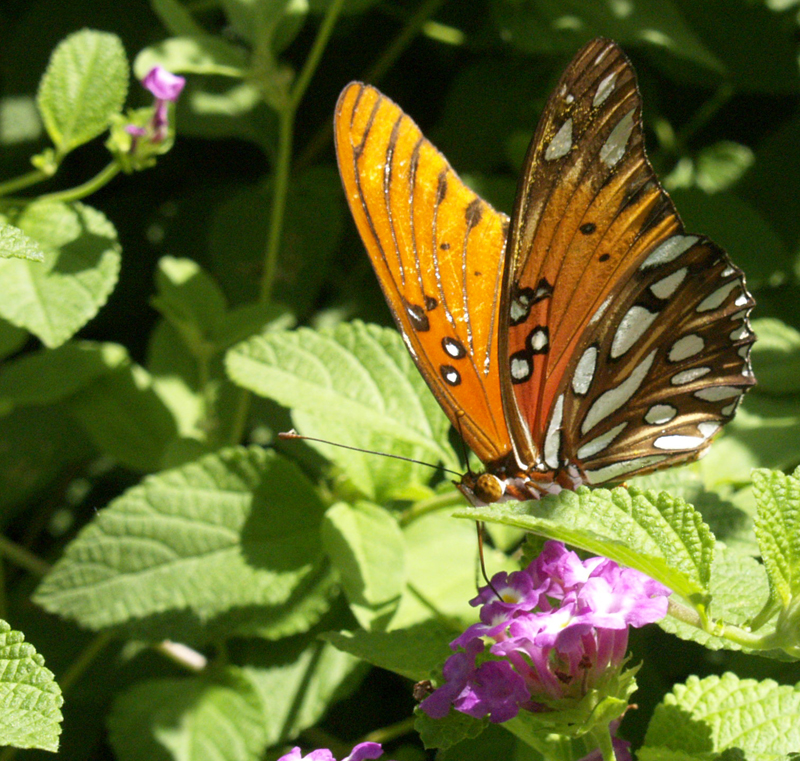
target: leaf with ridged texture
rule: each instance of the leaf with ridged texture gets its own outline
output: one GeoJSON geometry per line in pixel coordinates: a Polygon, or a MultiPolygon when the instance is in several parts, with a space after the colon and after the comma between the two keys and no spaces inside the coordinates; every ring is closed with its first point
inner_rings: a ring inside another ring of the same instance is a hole
{"type": "Polygon", "coordinates": [[[67,204],[44,202],[32,202],[12,221],[27,235],[38,242],[45,254],[44,263],[12,259],[0,259],[0,280],[3,284],[3,297],[0,301],[0,316],[17,326],[27,329],[50,348],[61,345],[90,320],[106,302],[117,281],[121,260],[120,249],[115,228],[101,212],[80,203],[67,204]]]}
{"type": "Polygon", "coordinates": [[[44,255],[36,241],[26,235],[18,228],[13,225],[0,222],[0,258],[10,258],[25,259],[31,261],[40,262],[44,262],[44,255]]]}
{"type": "Polygon", "coordinates": [[[466,739],[477,738],[488,724],[488,719],[481,720],[457,711],[451,710],[449,714],[442,719],[433,719],[421,711],[417,711],[414,727],[426,748],[447,749],[466,739]]]}
{"type": "MultiPolygon", "coordinates": [[[[299,433],[354,447],[397,454],[432,463],[440,461],[457,468],[457,460],[447,439],[448,423],[414,366],[396,331],[355,322],[338,326],[332,331],[318,333],[309,329],[261,335],[234,347],[226,355],[227,372],[237,384],[290,408],[299,433]]],[[[361,491],[377,501],[400,494],[410,485],[428,483],[431,471],[423,466],[329,446],[312,444],[321,454],[338,465],[361,491]]]]}
{"type": "Polygon", "coordinates": [[[349,653],[378,667],[383,668],[415,681],[431,678],[434,670],[439,669],[452,651],[448,644],[460,633],[455,629],[448,628],[432,619],[407,628],[388,632],[344,631],[326,633],[324,638],[342,651],[349,653]]]}
{"type": "Polygon", "coordinates": [[[396,519],[381,507],[367,502],[361,502],[351,505],[339,502],[327,510],[322,525],[322,540],[326,553],[339,573],[343,587],[353,613],[362,627],[368,630],[384,630],[397,609],[406,581],[404,537],[396,519]]]}
{"type": "Polygon", "coordinates": [[[711,676],[701,680],[691,676],[685,684],[676,686],[656,709],[649,725],[644,745],[637,758],[655,761],[662,758],[658,753],[662,749],[685,753],[690,757],[717,758],[720,753],[737,749],[750,761],[777,761],[800,747],[800,689],[768,680],[740,679],[731,672],[719,676],[711,676]]]}
{"type": "Polygon", "coordinates": [[[755,530],[761,552],[762,561],[769,577],[772,600],[785,608],[800,591],[800,511],[800,480],[777,471],[757,470],[752,473],[755,497],[759,508],[755,522],[755,530]]]}
{"type": "Polygon", "coordinates": [[[52,54],[48,67],[40,83],[38,95],[38,106],[48,134],[62,155],[101,134],[108,126],[111,117],[122,109],[127,92],[129,72],[126,55],[120,39],[114,34],[85,29],[71,35],[61,42],[52,54]]]}
{"type": "Polygon", "coordinates": [[[758,380],[757,394],[780,395],[800,394],[800,333],[793,327],[775,318],[765,318],[753,321],[753,329],[759,339],[754,345],[751,356],[755,374],[758,380]]]}
{"type": "Polygon", "coordinates": [[[318,531],[323,509],[317,494],[298,468],[279,456],[259,448],[229,448],[179,468],[150,476],[115,500],[78,534],[37,590],[34,598],[46,609],[94,629],[123,624],[170,611],[191,613],[201,621],[253,606],[281,607],[316,573],[322,554],[318,531]]]}
{"type": "Polygon", "coordinates": [[[259,761],[268,743],[263,718],[264,709],[260,695],[246,675],[239,669],[230,667],[223,672],[205,677],[151,680],[136,685],[118,696],[108,721],[110,740],[119,761],[191,761],[202,758],[206,761],[259,761]]]}
{"type": "Polygon", "coordinates": [[[0,745],[29,749],[34,748],[57,752],[62,718],[60,709],[63,702],[61,691],[52,673],[45,667],[43,658],[32,645],[24,642],[24,636],[21,632],[15,631],[4,621],[0,620],[0,720],[0,745]]]}
{"type": "Polygon", "coordinates": [[[480,521],[506,523],[605,556],[649,575],[696,605],[707,605],[708,585],[715,539],[697,511],[689,504],[664,492],[644,491],[635,488],[595,489],[581,487],[575,492],[562,492],[535,502],[458,510],[455,516],[480,521]]]}
{"type": "MultiPolygon", "coordinates": [[[[718,547],[715,553],[709,586],[712,603],[710,610],[712,617],[725,623],[738,626],[745,625],[759,613],[769,598],[769,588],[764,566],[752,557],[747,556],[718,547]]],[[[716,636],[669,616],[658,623],[660,627],[684,640],[693,641],[711,650],[743,650],[742,646],[733,640],[716,636]]],[[[785,659],[785,653],[758,651],[758,655],[785,659]]],[[[759,630],[760,635],[770,634],[770,626],[759,630]]]]}
{"type": "Polygon", "coordinates": [[[294,739],[302,731],[316,724],[335,702],[348,694],[367,670],[363,662],[328,643],[315,638],[313,632],[308,636],[283,639],[278,646],[254,639],[243,642],[236,654],[248,664],[241,669],[260,696],[263,708],[263,722],[269,746],[294,739]]]}

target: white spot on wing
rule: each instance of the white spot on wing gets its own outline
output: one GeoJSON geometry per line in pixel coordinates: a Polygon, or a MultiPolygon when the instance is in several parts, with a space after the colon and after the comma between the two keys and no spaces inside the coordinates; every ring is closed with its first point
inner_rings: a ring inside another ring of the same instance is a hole
{"type": "Polygon", "coordinates": [[[531,367],[530,363],[527,359],[516,357],[511,359],[510,371],[513,378],[518,381],[522,381],[528,378],[531,373],[531,367]]]}
{"type": "Polygon", "coordinates": [[[686,277],[688,271],[687,268],[681,268],[668,276],[658,281],[650,286],[651,291],[658,299],[666,299],[673,295],[673,294],[686,277]]]}
{"type": "Polygon", "coordinates": [[[696,309],[697,312],[703,312],[715,309],[722,305],[730,293],[739,286],[739,281],[731,281],[715,291],[698,305],[696,309]]]}
{"type": "Polygon", "coordinates": [[[592,105],[595,109],[605,101],[614,89],[617,72],[612,72],[600,82],[593,101],[592,105]]]}
{"type": "Polygon", "coordinates": [[[738,397],[742,394],[742,390],[738,388],[730,386],[717,386],[699,390],[694,393],[694,397],[707,401],[715,402],[734,397],[738,397]]]}
{"type": "Polygon", "coordinates": [[[590,320],[589,324],[593,324],[597,322],[602,316],[607,309],[610,304],[613,300],[614,294],[612,293],[607,297],[595,313],[590,320]]]}
{"type": "Polygon", "coordinates": [[[616,359],[628,351],[645,332],[656,318],[659,313],[650,311],[642,306],[633,305],[623,317],[618,326],[612,342],[610,353],[612,358],[616,359]]]}
{"type": "Polygon", "coordinates": [[[590,346],[583,353],[577,365],[572,381],[572,386],[575,393],[579,395],[585,394],[588,390],[591,384],[595,372],[598,353],[598,349],[594,346],[590,346]]]}
{"type": "Polygon", "coordinates": [[[568,104],[572,104],[575,100],[574,96],[570,93],[568,93],[565,98],[565,102],[568,104]]]}
{"type": "Polygon", "coordinates": [[[686,251],[695,243],[699,240],[698,236],[674,235],[663,242],[652,251],[638,269],[643,270],[647,268],[664,264],[674,260],[686,251]]]}
{"type": "Polygon", "coordinates": [[[693,334],[689,334],[677,340],[670,349],[668,355],[669,362],[679,362],[695,355],[704,349],[704,340],[699,335],[693,334]]]}
{"type": "Polygon", "coordinates": [[[712,436],[720,429],[721,423],[710,421],[699,423],[697,427],[701,435],[706,439],[710,438],[712,436]]]}
{"type": "Polygon", "coordinates": [[[549,161],[563,157],[568,153],[572,146],[572,131],[573,123],[571,118],[566,120],[550,142],[544,154],[544,159],[549,161]]]}
{"type": "Polygon", "coordinates": [[[678,410],[674,406],[667,404],[655,404],[649,409],[644,418],[646,422],[652,425],[663,425],[671,421],[677,414],[678,410]]]}
{"type": "Polygon", "coordinates": [[[646,358],[636,366],[625,381],[600,395],[591,406],[581,425],[581,431],[584,435],[595,425],[618,409],[629,400],[642,384],[654,361],[657,350],[653,350],[646,358]]]}
{"type": "Polygon", "coordinates": [[[600,161],[610,168],[617,164],[623,158],[627,145],[628,141],[633,130],[634,124],[633,117],[634,109],[631,109],[628,113],[623,116],[613,129],[608,138],[600,150],[600,161]]]}
{"type": "Polygon", "coordinates": [[[628,460],[624,460],[598,469],[585,471],[589,484],[597,484],[617,479],[627,474],[650,467],[667,459],[667,455],[649,455],[647,456],[628,460]]]}
{"type": "Polygon", "coordinates": [[[748,295],[743,293],[735,300],[734,305],[738,307],[745,306],[748,302],[748,295]]]}
{"type": "Polygon", "coordinates": [[[689,450],[694,449],[703,444],[705,439],[702,437],[683,435],[668,435],[659,437],[653,442],[653,446],[659,449],[666,450],[689,450]]]}
{"type": "Polygon", "coordinates": [[[677,373],[676,375],[672,376],[671,381],[672,385],[684,385],[700,378],[711,372],[711,367],[697,367],[677,373]]]}
{"type": "Polygon", "coordinates": [[[750,336],[749,331],[747,325],[743,325],[731,332],[730,336],[730,340],[734,341],[738,341],[750,336]]]}
{"type": "Polygon", "coordinates": [[[520,320],[526,315],[527,311],[527,307],[523,305],[516,299],[511,302],[510,313],[511,320],[516,323],[520,320]]]}
{"type": "Polygon", "coordinates": [[[583,460],[592,456],[604,450],[621,432],[629,423],[623,422],[603,434],[588,442],[577,450],[576,455],[578,459],[583,460]]]}
{"type": "Polygon", "coordinates": [[[739,401],[738,400],[726,406],[721,409],[721,413],[726,416],[732,415],[735,411],[738,405],[739,401]]]}
{"type": "Polygon", "coordinates": [[[546,434],[544,445],[544,458],[545,462],[550,468],[555,469],[559,466],[558,456],[559,452],[561,437],[561,428],[563,413],[564,396],[562,393],[555,403],[546,434]]]}
{"type": "Polygon", "coordinates": [[[530,334],[530,348],[534,351],[542,351],[548,344],[548,335],[543,329],[538,328],[530,334]]]}

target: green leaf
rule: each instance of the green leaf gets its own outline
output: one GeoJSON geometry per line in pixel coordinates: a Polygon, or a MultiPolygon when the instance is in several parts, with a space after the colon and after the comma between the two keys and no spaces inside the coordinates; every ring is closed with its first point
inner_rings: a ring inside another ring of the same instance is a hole
{"type": "Polygon", "coordinates": [[[714,548],[714,537],[692,506],[664,492],[644,491],[635,488],[593,489],[581,487],[575,492],[566,491],[534,502],[458,510],[456,517],[509,524],[607,557],[651,576],[696,605],[703,606],[707,601],[708,587],[714,548]]]}
{"type": "Polygon", "coordinates": [[[263,719],[264,707],[260,696],[249,678],[239,669],[228,667],[224,672],[207,676],[183,679],[162,679],[143,682],[118,695],[108,721],[110,740],[119,761],[190,761],[201,758],[213,758],[219,761],[259,761],[268,743],[263,719]]]}
{"type": "MultiPolygon", "coordinates": [[[[228,374],[237,384],[290,408],[296,427],[303,434],[358,448],[401,455],[431,463],[441,462],[457,467],[457,461],[447,439],[448,422],[422,380],[396,331],[356,323],[339,325],[334,331],[318,333],[308,329],[258,336],[231,349],[225,357],[228,374]]],[[[379,502],[394,495],[401,495],[411,484],[424,484],[430,479],[429,470],[423,466],[329,446],[312,444],[324,455],[336,463],[365,495],[379,502]]]]}
{"type": "Polygon", "coordinates": [[[144,48],[136,57],[133,68],[136,77],[141,80],[155,66],[161,66],[174,73],[212,75],[242,78],[247,74],[247,61],[244,51],[221,38],[204,34],[198,37],[174,37],[144,48]]]}
{"type": "Polygon", "coordinates": [[[55,349],[44,349],[30,353],[4,364],[0,369],[0,409],[10,409],[23,406],[51,404],[72,395],[100,377],[130,363],[126,348],[118,344],[82,341],[65,344],[55,349]]]}
{"type": "Polygon", "coordinates": [[[146,472],[160,469],[166,446],[177,434],[177,424],[169,409],[155,391],[151,376],[141,367],[133,363],[127,363],[98,377],[89,385],[81,390],[70,400],[69,411],[78,421],[99,449],[131,469],[146,472]]]}
{"type": "Polygon", "coordinates": [[[576,0],[553,2],[549,0],[534,0],[527,2],[512,0],[501,0],[494,4],[496,22],[502,39],[526,53],[567,52],[571,55],[583,44],[593,37],[602,36],[614,39],[624,46],[639,46],[643,44],[668,50],[672,55],[692,61],[707,69],[718,73],[724,71],[724,66],[685,20],[681,9],[671,0],[639,0],[635,3],[587,3],[576,0]]]}
{"type": "Polygon", "coordinates": [[[744,456],[736,458],[735,465],[739,470],[741,483],[752,467],[763,467],[782,469],[796,466],[800,449],[800,400],[796,397],[770,397],[756,393],[750,394],[739,410],[736,417],[726,429],[726,434],[720,444],[731,444],[741,449],[744,456]]]}
{"type": "Polygon", "coordinates": [[[490,723],[477,738],[468,738],[462,741],[447,751],[439,751],[436,756],[437,761],[487,761],[487,759],[503,759],[507,761],[548,761],[539,752],[513,735],[502,726],[490,723]]]}
{"type": "Polygon", "coordinates": [[[40,83],[38,95],[38,107],[47,130],[59,153],[63,155],[101,134],[108,126],[113,115],[121,111],[127,92],[129,69],[122,42],[113,34],[84,29],[69,36],[58,45],[52,55],[47,69],[40,83]]]}
{"type": "Polygon", "coordinates": [[[353,505],[338,503],[329,508],[322,523],[322,540],[326,553],[339,573],[352,611],[361,625],[368,630],[384,630],[397,609],[406,582],[404,538],[395,518],[382,508],[367,502],[360,502],[353,505]]]}
{"type": "Polygon", "coordinates": [[[224,613],[248,606],[281,607],[318,572],[314,569],[321,560],[319,528],[323,508],[312,487],[296,467],[273,453],[259,449],[231,448],[205,457],[199,461],[150,477],[115,500],[78,534],[36,592],[36,600],[46,609],[94,629],[122,624],[166,611],[189,611],[202,622],[224,613]]]}
{"type": "Polygon", "coordinates": [[[481,720],[453,710],[443,719],[433,719],[418,709],[414,727],[426,748],[436,748],[445,750],[466,739],[476,738],[488,726],[488,719],[481,720]]]}
{"type": "Polygon", "coordinates": [[[251,303],[232,308],[226,313],[214,331],[213,337],[215,344],[219,350],[225,350],[245,339],[263,331],[278,331],[289,330],[295,326],[296,320],[293,314],[285,307],[276,303],[267,304],[259,303],[251,303]]]}
{"type": "Polygon", "coordinates": [[[329,709],[332,704],[346,695],[365,669],[357,659],[337,649],[329,643],[309,639],[313,632],[309,636],[284,639],[277,645],[270,645],[258,640],[249,640],[242,649],[237,649],[237,656],[248,663],[242,670],[260,696],[264,710],[262,719],[269,747],[293,739],[303,730],[316,724],[329,709]]]}
{"type": "Polygon", "coordinates": [[[0,280],[3,284],[3,297],[0,301],[0,316],[17,326],[29,330],[50,348],[63,344],[92,318],[105,303],[117,281],[121,259],[116,230],[101,212],[79,203],[71,204],[36,202],[26,207],[15,221],[23,232],[38,242],[45,254],[44,264],[13,259],[0,259],[0,280]]]}
{"type": "Polygon", "coordinates": [[[730,141],[720,141],[702,149],[698,154],[696,161],[696,183],[698,187],[707,193],[715,193],[726,190],[736,183],[753,164],[755,160],[753,152],[750,148],[744,145],[730,141]]]}
{"type": "Polygon", "coordinates": [[[375,666],[391,671],[414,681],[421,681],[441,672],[441,666],[452,652],[448,643],[460,633],[456,628],[451,629],[433,619],[427,621],[404,629],[387,632],[346,631],[325,633],[324,638],[340,650],[351,654],[375,666]]]}
{"type": "Polygon", "coordinates": [[[63,702],[61,691],[52,673],[44,665],[44,658],[29,644],[24,642],[24,636],[21,632],[15,631],[4,621],[0,620],[0,729],[0,745],[29,749],[34,748],[57,752],[62,718],[60,709],[63,702]]]}
{"type": "Polygon", "coordinates": [[[691,676],[684,685],[677,685],[656,708],[645,738],[645,747],[639,751],[639,758],[651,760],[661,759],[660,750],[682,752],[693,758],[701,754],[705,759],[727,750],[737,749],[745,753],[748,760],[761,761],[780,758],[772,754],[786,754],[800,749],[800,690],[796,687],[780,685],[771,680],[740,679],[731,672],[720,676],[711,676],[701,680],[691,676]]]}
{"type": "MultiPolygon", "coordinates": [[[[710,612],[716,620],[737,626],[747,625],[763,608],[769,597],[769,585],[763,565],[753,558],[718,547],[714,558],[709,586],[712,602],[710,612]]],[[[658,623],[661,628],[685,640],[696,642],[710,650],[741,650],[742,646],[733,640],[717,636],[668,616],[658,623]]],[[[770,631],[758,630],[766,636],[774,627],[770,627],[770,631]]],[[[764,656],[770,654],[761,650],[758,655],[764,656]]]]}
{"type": "Polygon", "coordinates": [[[800,480],[777,471],[757,470],[753,472],[754,493],[759,508],[755,522],[755,530],[761,552],[761,556],[769,578],[772,596],[785,608],[800,591],[800,502],[800,480]]]}
{"type": "Polygon", "coordinates": [[[0,222],[0,258],[15,258],[38,262],[44,262],[44,254],[38,244],[19,229],[13,225],[0,222]]]}
{"type": "Polygon", "coordinates": [[[205,34],[204,29],[201,24],[197,23],[194,19],[191,12],[184,7],[180,0],[151,0],[150,5],[166,28],[174,35],[186,35],[199,37],[205,34]]]}
{"type": "Polygon", "coordinates": [[[752,321],[752,327],[758,338],[753,347],[751,355],[755,375],[758,380],[758,393],[774,395],[800,394],[800,332],[779,320],[771,318],[763,318],[752,321]]]}
{"type": "Polygon", "coordinates": [[[12,354],[16,353],[24,345],[28,338],[28,333],[24,330],[16,327],[4,320],[0,319],[0,359],[4,359],[12,354]]]}

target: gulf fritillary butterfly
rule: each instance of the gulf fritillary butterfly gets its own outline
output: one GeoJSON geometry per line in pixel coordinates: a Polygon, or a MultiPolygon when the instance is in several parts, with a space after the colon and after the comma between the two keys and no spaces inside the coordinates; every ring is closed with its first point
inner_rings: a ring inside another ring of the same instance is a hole
{"type": "Polygon", "coordinates": [[[745,391],[754,383],[748,355],[754,339],[747,317],[754,304],[741,273],[719,247],[705,237],[686,233],[672,202],[659,183],[644,151],[640,98],[632,65],[614,42],[596,38],[576,55],[551,95],[529,148],[510,221],[469,189],[404,111],[374,88],[354,81],[342,91],[335,113],[335,139],[339,168],[349,205],[393,315],[415,363],[447,415],[487,469],[482,475],[466,474],[459,487],[475,505],[507,499],[534,499],[565,488],[616,481],[698,458],[719,428],[731,419],[745,391]]]}

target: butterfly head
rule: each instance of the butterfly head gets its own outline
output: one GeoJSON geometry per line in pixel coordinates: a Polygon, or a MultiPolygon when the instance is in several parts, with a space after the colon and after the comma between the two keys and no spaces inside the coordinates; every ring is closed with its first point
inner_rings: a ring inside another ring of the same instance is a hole
{"type": "Polygon", "coordinates": [[[455,482],[456,486],[474,507],[497,502],[501,500],[505,494],[505,482],[495,475],[487,472],[479,474],[468,472],[461,478],[460,482],[455,482]]]}

